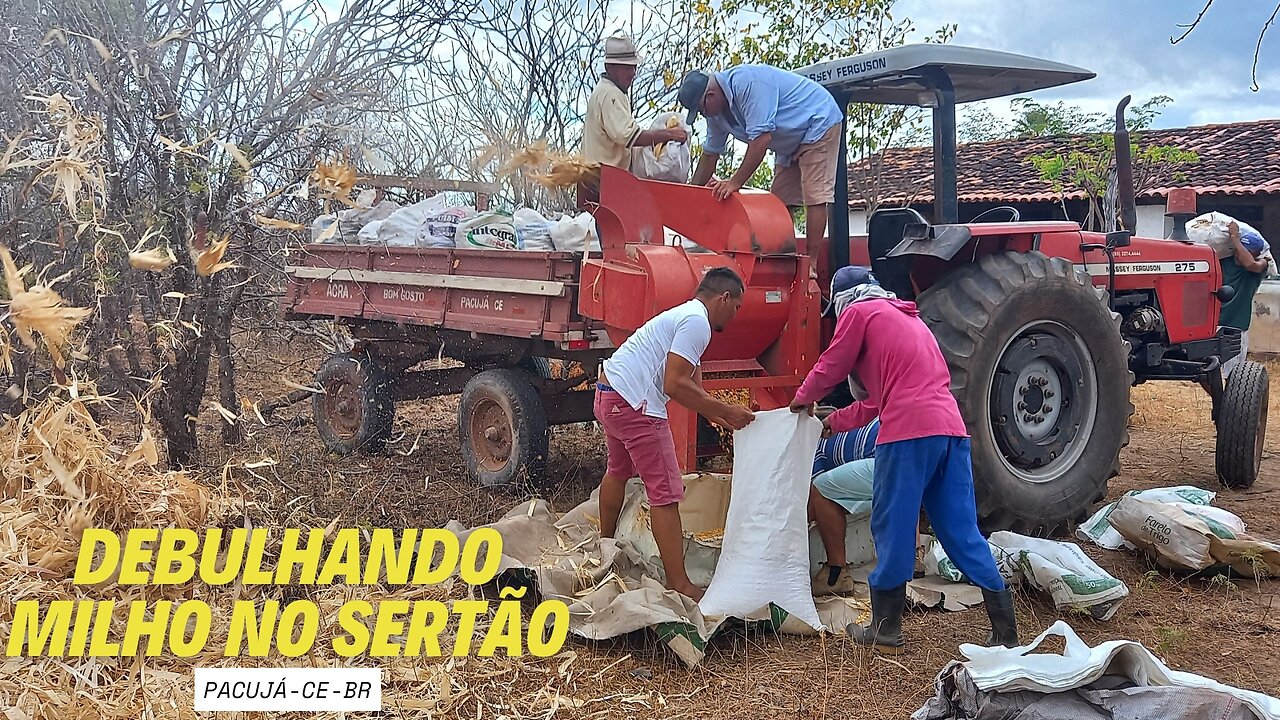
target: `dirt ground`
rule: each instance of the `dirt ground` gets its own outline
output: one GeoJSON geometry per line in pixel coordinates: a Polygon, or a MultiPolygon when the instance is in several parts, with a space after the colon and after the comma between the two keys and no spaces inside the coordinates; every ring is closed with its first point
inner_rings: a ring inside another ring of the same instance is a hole
{"type": "MultiPolygon", "coordinates": [[[[570,640],[581,666],[601,670],[578,675],[577,697],[614,699],[558,712],[557,716],[877,718],[906,717],[933,694],[933,678],[948,661],[959,658],[958,644],[985,639],[986,615],[980,608],[965,612],[911,611],[903,624],[909,651],[890,662],[838,638],[734,634],[716,639],[701,667],[686,671],[668,652],[652,649],[641,636],[596,644],[570,640]],[[648,707],[617,699],[639,694],[652,699],[648,707]]],[[[453,518],[470,525],[494,520],[524,497],[487,491],[469,482],[462,469],[455,429],[456,400],[442,399],[402,405],[398,410],[395,440],[381,457],[339,457],[326,453],[311,426],[309,402],[279,411],[275,427],[261,428],[238,449],[217,448],[213,417],[206,411],[201,424],[210,428],[202,463],[213,483],[226,461],[243,462],[270,456],[276,466],[231,474],[247,495],[269,507],[276,523],[326,525],[337,516],[342,526],[438,526],[453,518]]],[[[1241,687],[1280,696],[1280,659],[1274,651],[1280,627],[1280,588],[1274,581],[1236,580],[1229,582],[1180,579],[1158,571],[1141,556],[1086,546],[1089,556],[1128,585],[1132,593],[1109,623],[1058,613],[1044,596],[1020,592],[1016,607],[1023,639],[1029,639],[1057,619],[1066,619],[1089,644],[1126,637],[1141,642],[1176,669],[1199,673],[1241,687]]],[[[1280,434],[1270,432],[1261,477],[1252,489],[1239,493],[1218,487],[1213,470],[1213,442],[1208,398],[1196,387],[1178,382],[1135,387],[1131,445],[1124,451],[1122,474],[1110,483],[1109,501],[1132,489],[1187,484],[1218,490],[1217,504],[1241,516],[1256,536],[1280,539],[1280,434]]],[[[603,440],[586,425],[554,430],[551,467],[557,484],[544,494],[558,510],[565,510],[589,496],[604,468],[603,440]]],[[[300,354],[295,350],[272,353],[260,365],[274,370],[245,370],[243,388],[250,400],[269,400],[284,394],[279,367],[291,365],[290,380],[307,384],[320,350],[300,354]]],[[[1270,364],[1272,376],[1280,372],[1280,364],[1270,364]]]]}

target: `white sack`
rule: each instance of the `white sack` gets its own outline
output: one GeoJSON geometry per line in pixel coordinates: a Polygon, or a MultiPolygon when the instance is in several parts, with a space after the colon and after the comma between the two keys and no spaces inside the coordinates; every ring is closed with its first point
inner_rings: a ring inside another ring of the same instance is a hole
{"type": "Polygon", "coordinates": [[[988,542],[999,551],[998,559],[1003,575],[1006,565],[1011,565],[1016,575],[1035,588],[1050,595],[1057,609],[1086,608],[1094,619],[1109,620],[1114,616],[1120,604],[1129,594],[1128,586],[1101,568],[1075,544],[1029,537],[1006,531],[992,533],[988,542]]]}
{"type": "Polygon", "coordinates": [[[1087,646],[1066,622],[1057,621],[1029,644],[1017,648],[985,647],[963,643],[959,649],[969,659],[963,665],[977,687],[984,691],[1008,692],[1026,690],[1048,693],[1065,691],[1092,683],[1107,674],[1124,675],[1139,686],[1176,686],[1207,689],[1234,696],[1267,720],[1280,720],[1280,700],[1262,694],[1225,685],[1196,674],[1171,670],[1141,644],[1127,640],[1108,641],[1094,647],[1087,646]],[[1062,653],[1033,652],[1050,636],[1063,637],[1065,648],[1062,653]]]}
{"type": "Polygon", "coordinates": [[[1253,575],[1271,576],[1280,575],[1280,545],[1237,532],[1226,524],[1219,522],[1202,508],[1183,509],[1168,503],[1155,502],[1136,497],[1123,497],[1111,515],[1111,523],[1124,537],[1140,549],[1154,557],[1159,566],[1178,571],[1199,571],[1211,568],[1228,567],[1246,577],[1253,575]]]}
{"type": "Polygon", "coordinates": [[[564,215],[555,223],[551,230],[551,240],[555,251],[581,253],[588,250],[597,251],[601,250],[597,229],[593,216],[589,213],[585,212],[575,216],[564,215]]]}
{"type": "Polygon", "coordinates": [[[496,249],[511,250],[519,247],[511,214],[499,211],[480,214],[460,224],[455,239],[455,247],[471,249],[496,249]]]}
{"type": "MultiPolygon", "coordinates": [[[[1077,528],[1076,534],[1079,539],[1091,541],[1103,548],[1114,550],[1124,547],[1133,548],[1111,525],[1109,518],[1117,503],[1110,503],[1101,508],[1088,520],[1077,528]]],[[[1138,497],[1159,502],[1175,502],[1206,506],[1210,505],[1216,496],[1215,492],[1193,486],[1183,486],[1129,491],[1124,497],[1138,497]]]]}
{"type": "MultiPolygon", "coordinates": [[[[377,243],[395,247],[415,247],[423,244],[422,239],[426,229],[427,219],[438,214],[446,209],[447,205],[446,199],[439,194],[414,204],[394,210],[381,222],[376,231],[376,239],[377,243]]],[[[367,227],[361,231],[362,242],[367,235],[367,227]]]]}
{"type": "Polygon", "coordinates": [[[1236,222],[1242,235],[1247,232],[1255,234],[1261,237],[1261,233],[1248,224],[1223,213],[1217,212],[1210,212],[1196,217],[1186,222],[1185,229],[1188,236],[1194,242],[1208,245],[1213,248],[1220,259],[1234,255],[1235,251],[1229,236],[1229,226],[1231,222],[1236,222]]]}
{"type": "Polygon", "coordinates": [[[555,250],[552,239],[552,233],[553,223],[535,210],[528,208],[521,208],[516,210],[512,218],[518,248],[524,250],[551,252],[555,250]]]}
{"type": "Polygon", "coordinates": [[[808,556],[808,526],[806,510],[812,464],[822,429],[822,422],[808,415],[782,408],[757,414],[753,423],[734,433],[733,483],[720,558],[713,579],[699,606],[704,615],[748,617],[772,603],[816,629],[823,629],[812,595],[807,563],[802,560],[808,556]]]}
{"type": "Polygon", "coordinates": [[[340,242],[341,239],[338,233],[337,218],[334,214],[319,215],[311,224],[311,243],[333,243],[340,242]]]}
{"type": "MultiPolygon", "coordinates": [[[[632,169],[635,175],[640,178],[684,184],[688,182],[691,165],[691,149],[688,142],[680,143],[668,141],[663,146],[660,156],[655,146],[642,147],[633,158],[632,169]]],[[[691,134],[691,129],[683,121],[679,114],[670,112],[659,115],[649,130],[662,130],[668,127],[668,120],[674,117],[685,131],[691,134]]]]}
{"type": "Polygon", "coordinates": [[[370,245],[378,243],[378,235],[382,226],[386,220],[375,220],[364,225],[359,231],[357,237],[357,241],[361,244],[368,244],[370,245]]]}
{"type": "Polygon", "coordinates": [[[447,248],[455,247],[455,240],[459,225],[473,217],[477,214],[475,208],[470,206],[458,206],[446,209],[435,215],[426,218],[424,231],[419,240],[419,244],[426,247],[447,248]]]}

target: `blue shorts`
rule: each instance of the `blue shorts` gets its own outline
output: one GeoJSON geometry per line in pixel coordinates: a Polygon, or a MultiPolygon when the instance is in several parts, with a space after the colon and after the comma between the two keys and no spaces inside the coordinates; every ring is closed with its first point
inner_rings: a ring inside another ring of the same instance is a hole
{"type": "Polygon", "coordinates": [[[813,478],[813,485],[823,497],[838,504],[852,515],[868,515],[871,511],[875,465],[875,458],[868,458],[849,462],[822,473],[813,478]]]}

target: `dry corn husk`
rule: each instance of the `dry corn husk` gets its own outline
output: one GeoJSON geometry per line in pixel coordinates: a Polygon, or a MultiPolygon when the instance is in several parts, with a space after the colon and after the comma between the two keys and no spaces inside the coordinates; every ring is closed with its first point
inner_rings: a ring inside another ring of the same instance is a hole
{"type": "Polygon", "coordinates": [[[500,177],[522,172],[530,179],[542,186],[552,188],[573,186],[585,181],[599,178],[599,164],[585,161],[581,156],[548,149],[546,141],[542,140],[527,146],[518,151],[497,170],[500,177]]]}
{"type": "Polygon", "coordinates": [[[234,263],[221,261],[228,248],[231,235],[227,234],[220,239],[210,243],[202,250],[191,247],[192,256],[198,274],[205,277],[210,276],[222,270],[235,267],[234,263]]]}
{"type": "Polygon", "coordinates": [[[129,263],[132,268],[156,272],[161,272],[167,269],[175,262],[176,258],[168,247],[162,248],[159,247],[144,251],[133,251],[129,253],[129,263]]]}
{"type": "Polygon", "coordinates": [[[91,308],[64,307],[62,298],[52,287],[38,284],[27,289],[22,278],[23,272],[17,268],[8,249],[0,245],[0,259],[3,263],[5,279],[10,298],[9,308],[10,318],[19,337],[26,346],[33,349],[37,347],[33,333],[38,333],[51,354],[56,367],[62,368],[65,363],[61,350],[68,343],[71,332],[85,318],[93,312],[91,308]]]}
{"type": "MultiPolygon", "coordinates": [[[[656,159],[660,159],[666,150],[667,142],[664,141],[655,145],[653,151],[656,159]]],[[[678,116],[673,115],[668,118],[665,124],[667,129],[671,129],[680,126],[680,120],[678,116]]]]}
{"type": "Polygon", "coordinates": [[[327,198],[337,200],[350,207],[356,207],[355,202],[350,197],[357,180],[357,174],[355,168],[344,162],[338,161],[333,163],[317,163],[316,169],[310,175],[308,181],[308,188],[313,188],[327,198]]]}
{"type": "MultiPolygon", "coordinates": [[[[667,700],[630,675],[637,662],[607,654],[581,657],[571,649],[549,658],[413,657],[339,659],[331,648],[339,609],[347,600],[454,601],[468,598],[469,590],[462,582],[437,586],[315,586],[300,594],[297,586],[210,586],[195,582],[178,585],[120,586],[111,580],[98,586],[73,585],[71,578],[84,528],[99,527],[120,533],[133,528],[228,528],[265,522],[271,529],[271,544],[280,542],[279,527],[300,525],[245,498],[229,498],[181,473],[157,471],[150,462],[155,450],[148,433],[135,451],[125,454],[88,413],[88,404],[100,402],[91,388],[82,388],[78,400],[54,395],[0,427],[0,553],[0,617],[12,616],[12,600],[115,600],[108,638],[121,638],[129,602],[201,600],[212,610],[211,634],[201,654],[180,659],[168,651],[151,658],[11,657],[0,663],[0,695],[6,707],[0,718],[43,720],[82,718],[113,720],[154,717],[194,720],[191,677],[192,667],[297,667],[300,660],[273,653],[268,657],[223,657],[234,601],[308,599],[319,607],[321,632],[303,664],[324,667],[364,666],[382,669],[384,703],[404,719],[506,717],[516,720],[565,716],[565,710],[585,706],[601,717],[653,709],[667,700]],[[584,688],[593,688],[590,699],[579,698],[584,688]]],[[[456,626],[453,622],[438,635],[442,648],[451,649],[456,626]]],[[[481,615],[475,624],[474,652],[491,620],[481,615]]],[[[267,464],[241,461],[227,467],[228,475],[267,464]]],[[[272,717],[301,720],[314,713],[279,713],[272,717]]],[[[325,532],[331,532],[346,518],[334,518],[325,532]]],[[[311,525],[324,527],[326,518],[311,525]]]]}

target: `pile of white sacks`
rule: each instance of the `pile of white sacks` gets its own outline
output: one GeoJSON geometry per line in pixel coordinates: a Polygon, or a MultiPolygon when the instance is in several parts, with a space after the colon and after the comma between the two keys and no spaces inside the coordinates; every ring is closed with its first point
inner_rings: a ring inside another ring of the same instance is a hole
{"type": "Polygon", "coordinates": [[[599,240],[594,220],[590,214],[564,215],[552,221],[534,209],[522,208],[512,213],[500,210],[479,212],[472,206],[450,206],[443,195],[437,195],[406,207],[388,199],[373,203],[371,195],[365,195],[356,201],[357,207],[318,217],[311,226],[311,240],[317,243],[379,245],[396,247],[489,249],[580,252],[599,249],[599,240]]]}

